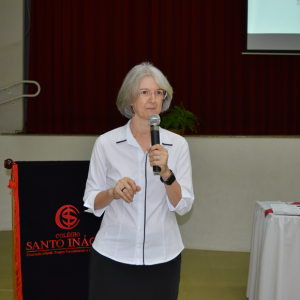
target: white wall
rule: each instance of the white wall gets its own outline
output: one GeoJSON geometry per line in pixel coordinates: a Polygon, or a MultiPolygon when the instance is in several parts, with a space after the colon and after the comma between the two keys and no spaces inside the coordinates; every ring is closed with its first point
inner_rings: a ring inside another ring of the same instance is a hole
{"type": "Polygon", "coordinates": [[[299,182],[300,166],[300,138],[232,138],[228,137],[212,138],[206,138],[188,137],[193,167],[193,180],[196,199],[192,211],[182,218],[178,218],[185,246],[194,249],[200,249],[234,251],[250,251],[250,245],[255,201],[283,201],[290,202],[300,200],[300,186],[299,182]]]}
{"type": "MultiPolygon", "coordinates": [[[[23,0],[0,0],[0,89],[23,79],[23,19],[23,0]]],[[[23,98],[0,105],[0,133],[15,133],[15,130],[22,130],[23,126],[23,98]]],[[[0,92],[0,103],[3,101],[23,93],[23,85],[17,85],[11,90],[11,94],[8,94],[6,90],[0,92]]]]}
{"type": "MultiPolygon", "coordinates": [[[[192,249],[204,249],[234,251],[250,251],[250,245],[255,201],[269,201],[273,200],[290,201],[299,201],[300,197],[299,173],[300,169],[300,138],[248,138],[206,137],[186,137],[190,147],[193,169],[193,178],[195,197],[195,202],[191,212],[182,217],[177,217],[185,246],[192,249]]],[[[96,136],[12,136],[0,135],[0,162],[7,158],[11,158],[16,161],[65,160],[89,160],[96,136]]],[[[6,230],[11,229],[11,192],[7,187],[10,176],[10,171],[0,167],[0,230],[6,230]]]]}

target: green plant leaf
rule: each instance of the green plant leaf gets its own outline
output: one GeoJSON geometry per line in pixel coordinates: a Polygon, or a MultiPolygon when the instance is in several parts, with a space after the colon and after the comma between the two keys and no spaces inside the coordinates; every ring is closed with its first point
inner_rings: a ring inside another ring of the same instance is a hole
{"type": "Polygon", "coordinates": [[[198,124],[200,126],[199,121],[205,125],[205,124],[200,118],[184,108],[183,104],[181,101],[180,106],[175,105],[174,107],[170,108],[168,113],[164,114],[161,119],[161,123],[160,126],[164,128],[185,129],[185,127],[187,127],[193,132],[197,132],[196,127],[198,124]]]}

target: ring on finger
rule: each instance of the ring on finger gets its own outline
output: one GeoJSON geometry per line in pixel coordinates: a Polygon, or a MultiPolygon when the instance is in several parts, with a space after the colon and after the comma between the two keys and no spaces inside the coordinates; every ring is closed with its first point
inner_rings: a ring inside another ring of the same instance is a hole
{"type": "Polygon", "coordinates": [[[125,189],[127,188],[125,186],[122,190],[121,188],[122,193],[124,190],[125,189]]]}
{"type": "Polygon", "coordinates": [[[157,161],[159,161],[159,156],[157,156],[157,161]]]}

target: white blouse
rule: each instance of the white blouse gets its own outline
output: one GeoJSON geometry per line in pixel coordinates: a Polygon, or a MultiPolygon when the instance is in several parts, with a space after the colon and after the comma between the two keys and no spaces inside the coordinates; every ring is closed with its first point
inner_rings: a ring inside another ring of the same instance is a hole
{"type": "Polygon", "coordinates": [[[144,153],[142,149],[133,136],[130,129],[130,120],[126,125],[101,135],[96,141],[92,153],[84,198],[84,205],[88,211],[100,216],[105,212],[101,225],[93,244],[93,248],[106,257],[119,262],[136,265],[152,265],[169,261],[176,257],[184,249],[175,214],[183,215],[190,210],[194,200],[192,180],[192,171],[188,144],[184,138],[176,134],[160,128],[160,144],[169,151],[168,166],[173,172],[181,188],[182,198],[175,208],[169,201],[164,184],[160,180],[160,176],[152,174],[154,169],[150,166],[148,152],[144,153]],[[130,177],[142,189],[135,194],[132,202],[128,204],[121,198],[113,201],[103,209],[94,210],[94,199],[98,193],[114,187],[119,180],[124,177],[130,177]]]}

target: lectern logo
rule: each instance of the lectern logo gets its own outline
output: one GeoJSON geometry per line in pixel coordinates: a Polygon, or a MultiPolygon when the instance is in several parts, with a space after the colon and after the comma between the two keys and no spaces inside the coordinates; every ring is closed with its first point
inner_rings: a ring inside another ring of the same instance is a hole
{"type": "Polygon", "coordinates": [[[68,230],[69,230],[77,226],[80,220],[78,220],[77,215],[79,215],[79,212],[77,208],[71,205],[64,205],[66,206],[62,206],[57,212],[55,217],[55,221],[58,226],[63,229],[68,230]]]}
{"type": "MultiPolygon", "coordinates": [[[[37,238],[37,239],[26,242],[26,257],[36,257],[44,255],[69,254],[90,252],[91,247],[93,242],[95,238],[91,236],[89,232],[81,228],[77,228],[77,231],[70,230],[77,226],[80,221],[79,216],[80,212],[77,208],[71,205],[64,205],[57,210],[55,217],[55,221],[58,227],[67,231],[63,232],[57,233],[56,234],[52,232],[53,236],[52,237],[48,234],[49,237],[46,239],[37,238]]],[[[50,227],[52,230],[53,220],[51,217],[50,223],[46,221],[48,225],[52,224],[50,227]]]]}

